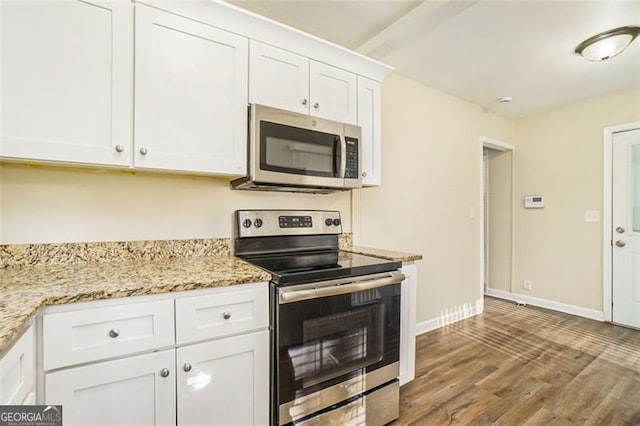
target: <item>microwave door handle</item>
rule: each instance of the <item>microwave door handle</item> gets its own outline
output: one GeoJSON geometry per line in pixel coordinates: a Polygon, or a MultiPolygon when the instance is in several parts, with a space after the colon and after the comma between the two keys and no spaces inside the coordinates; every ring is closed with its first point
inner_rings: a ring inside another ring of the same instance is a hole
{"type": "Polygon", "coordinates": [[[344,179],[346,174],[346,138],[343,136],[336,136],[338,140],[340,145],[339,149],[340,149],[339,157],[337,159],[337,164],[339,161],[339,172],[337,176],[344,179]]]}

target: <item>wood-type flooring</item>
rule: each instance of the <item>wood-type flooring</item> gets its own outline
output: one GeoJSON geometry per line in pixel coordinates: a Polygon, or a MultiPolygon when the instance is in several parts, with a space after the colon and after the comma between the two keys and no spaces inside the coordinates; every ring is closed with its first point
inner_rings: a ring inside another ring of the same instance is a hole
{"type": "Polygon", "coordinates": [[[439,425],[454,424],[489,425],[640,425],[640,331],[534,307],[517,305],[513,302],[486,297],[484,313],[417,337],[416,379],[400,388],[400,418],[392,425],[439,425]]]}

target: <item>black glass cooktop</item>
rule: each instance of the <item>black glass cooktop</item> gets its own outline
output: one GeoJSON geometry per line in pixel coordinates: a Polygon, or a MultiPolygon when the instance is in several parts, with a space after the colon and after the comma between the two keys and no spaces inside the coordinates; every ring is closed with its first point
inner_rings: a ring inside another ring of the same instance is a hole
{"type": "Polygon", "coordinates": [[[392,261],[375,257],[340,251],[316,251],[282,255],[278,254],[262,256],[253,256],[244,259],[249,262],[266,270],[272,274],[272,281],[279,285],[290,285],[324,280],[392,271],[401,268],[401,262],[392,261]]]}

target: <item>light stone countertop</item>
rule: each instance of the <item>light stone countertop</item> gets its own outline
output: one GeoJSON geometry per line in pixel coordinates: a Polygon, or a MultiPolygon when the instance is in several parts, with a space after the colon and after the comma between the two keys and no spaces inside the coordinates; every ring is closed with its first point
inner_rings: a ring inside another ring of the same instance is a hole
{"type": "Polygon", "coordinates": [[[343,250],[358,254],[367,255],[386,259],[395,261],[408,262],[419,260],[423,259],[422,255],[418,254],[407,253],[395,251],[372,248],[360,246],[352,246],[343,250]]]}
{"type": "Polygon", "coordinates": [[[51,305],[191,290],[266,281],[270,280],[270,274],[238,258],[230,256],[207,256],[201,257],[148,260],[116,261],[99,263],[43,265],[0,269],[0,357],[5,354],[29,326],[31,318],[43,307],[51,305]]]}

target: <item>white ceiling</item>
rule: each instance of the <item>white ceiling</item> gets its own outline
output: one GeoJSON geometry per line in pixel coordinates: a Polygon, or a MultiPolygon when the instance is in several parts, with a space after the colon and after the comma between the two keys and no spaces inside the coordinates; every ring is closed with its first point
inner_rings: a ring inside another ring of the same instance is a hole
{"type": "Polygon", "coordinates": [[[640,1],[594,1],[444,0],[423,2],[400,0],[288,0],[231,0],[232,3],[372,57],[395,67],[397,72],[433,87],[470,101],[503,115],[521,117],[589,98],[632,88],[640,88],[640,39],[636,40],[623,54],[604,62],[590,63],[574,53],[575,47],[583,40],[602,31],[625,25],[640,25],[640,1]],[[514,97],[511,104],[498,104],[496,100],[505,95],[514,97]]]}

